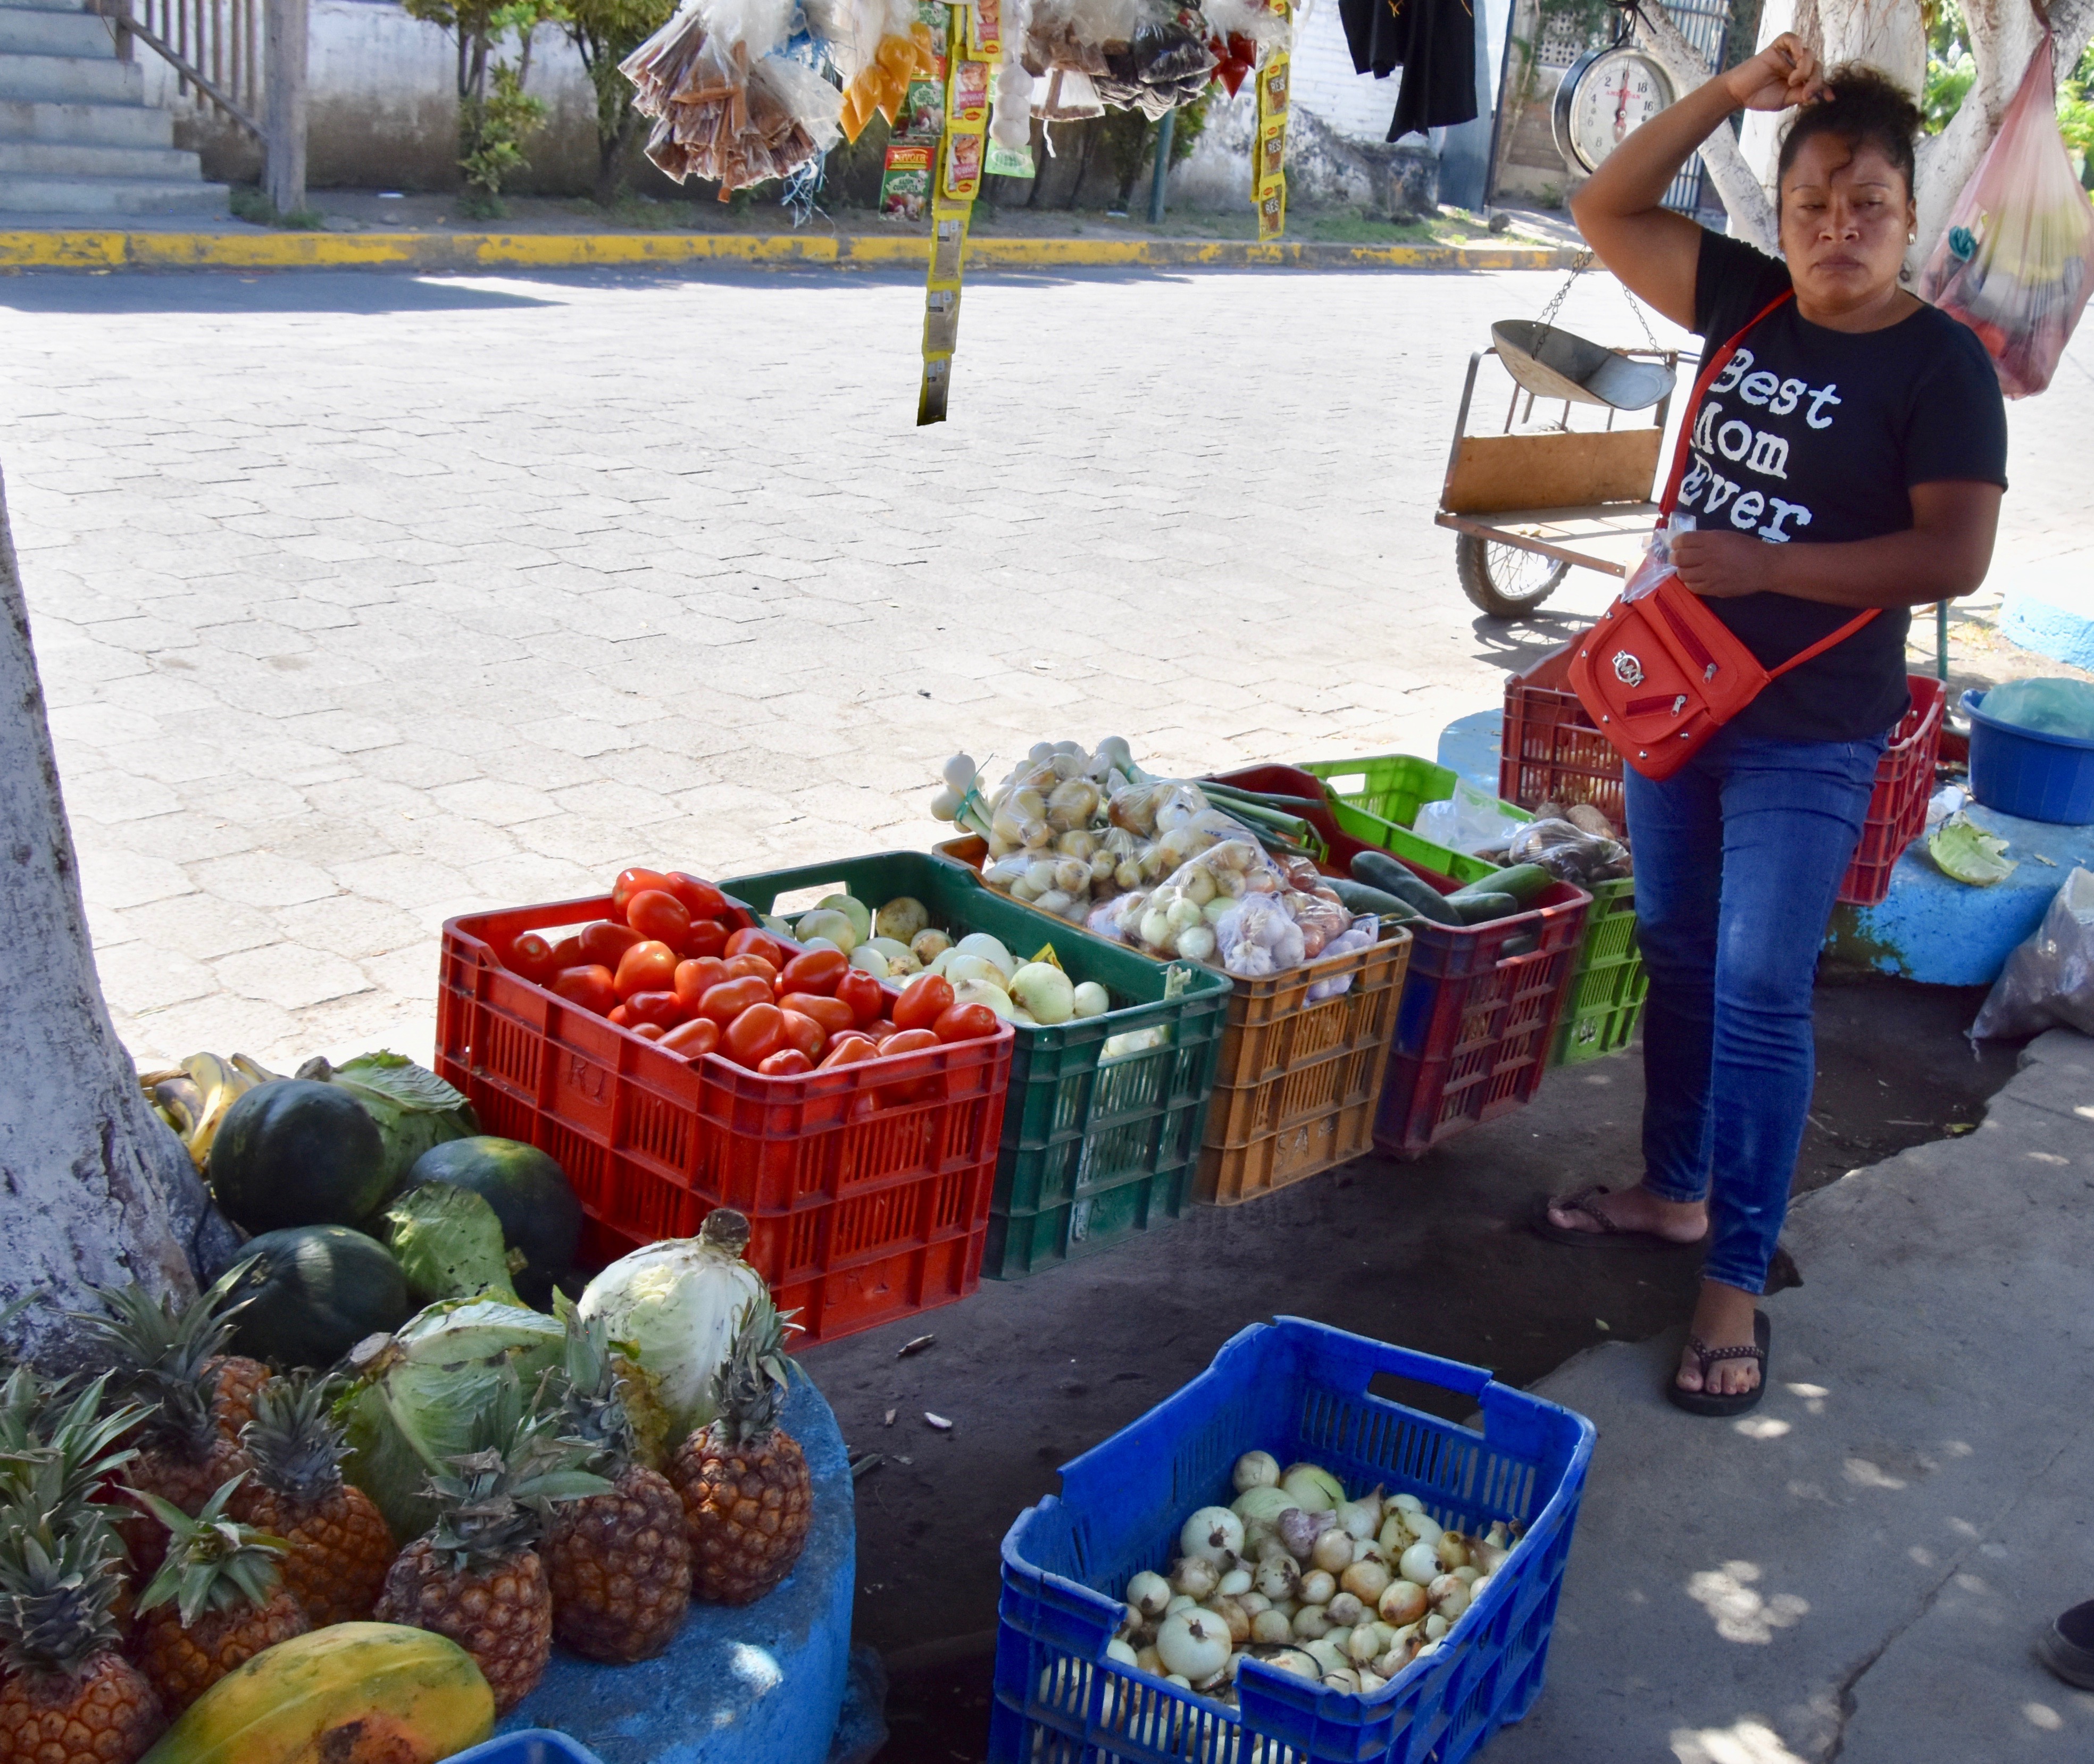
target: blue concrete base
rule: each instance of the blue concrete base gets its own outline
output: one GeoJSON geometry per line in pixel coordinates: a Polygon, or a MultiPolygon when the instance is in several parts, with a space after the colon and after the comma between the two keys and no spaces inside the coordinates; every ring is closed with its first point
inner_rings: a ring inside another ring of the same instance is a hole
{"type": "Polygon", "coordinates": [[[550,1727],[573,1736],[608,1764],[828,1764],[845,1702],[854,1584],[854,1492],[845,1445],[829,1406],[811,1382],[797,1372],[781,1423],[802,1448],[810,1471],[814,1507],[810,1538],[791,1575],[754,1605],[736,1610],[696,1603],[669,1652],[653,1661],[617,1667],[590,1663],[557,1648],[542,1684],[497,1730],[550,1727]]]}
{"type": "MultiPolygon", "coordinates": [[[[2008,841],[2007,854],[2018,866],[2001,884],[1975,889],[1945,876],[1925,854],[1923,838],[1906,851],[1894,871],[1886,901],[1873,907],[1840,906],[1834,914],[1824,958],[1828,967],[1843,971],[1883,972],[1930,984],[1968,986],[1988,984],[1997,977],[2010,950],[2035,931],[2057,888],[2074,866],[2094,871],[2094,826],[2066,826],[2014,817],[1972,803],[1968,810],[1974,823],[2008,841]]],[[[1497,780],[1501,712],[1488,710],[1449,723],[1439,741],[1437,763],[1495,792],[1497,780]]]]}

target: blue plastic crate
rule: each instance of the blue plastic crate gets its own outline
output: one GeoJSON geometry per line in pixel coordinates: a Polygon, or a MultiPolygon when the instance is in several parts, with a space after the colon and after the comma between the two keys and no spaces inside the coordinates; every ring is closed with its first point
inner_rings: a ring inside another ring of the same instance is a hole
{"type": "Polygon", "coordinates": [[[1595,1436],[1591,1423],[1565,1409],[1495,1382],[1489,1372],[1289,1317],[1245,1329],[1224,1345],[1209,1369],[1149,1414],[1062,1469],[1062,1492],[1023,1514],[1006,1536],[989,1756],[995,1764],[1073,1764],[1093,1759],[1155,1764],[1462,1764],[1501,1726],[1523,1718],[1538,1695],[1565,1562],[1595,1436]],[[1184,1517],[1202,1504],[1232,1500],[1235,1458],[1254,1448],[1325,1465],[1348,1486],[1414,1493],[1442,1525],[1479,1532],[1502,1519],[1525,1527],[1518,1548],[1441,1647],[1371,1697],[1349,1696],[1246,1662],[1237,1682],[1240,1708],[1230,1710],[1105,1659],[1123,1610],[1118,1594],[1134,1572],[1167,1565],[1184,1517]],[[1484,1420],[1481,1434],[1369,1393],[1370,1380],[1384,1372],[1453,1390],[1474,1400],[1484,1420]]]}
{"type": "Polygon", "coordinates": [[[505,1733],[451,1757],[447,1764],[602,1764],[597,1753],[564,1734],[554,1730],[532,1727],[505,1733]]]}

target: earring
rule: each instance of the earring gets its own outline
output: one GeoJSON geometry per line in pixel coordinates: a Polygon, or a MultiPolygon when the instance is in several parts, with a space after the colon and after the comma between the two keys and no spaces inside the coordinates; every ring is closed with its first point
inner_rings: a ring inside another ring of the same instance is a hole
{"type": "Polygon", "coordinates": [[[1909,232],[1908,239],[1908,243],[1917,243],[1917,232],[1916,228],[1909,232]]]}

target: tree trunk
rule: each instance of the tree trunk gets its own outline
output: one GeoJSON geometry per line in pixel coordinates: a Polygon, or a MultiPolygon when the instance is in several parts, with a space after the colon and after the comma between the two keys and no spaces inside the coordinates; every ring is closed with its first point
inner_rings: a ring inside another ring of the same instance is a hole
{"type": "Polygon", "coordinates": [[[70,830],[63,808],[20,580],[0,483],[0,823],[7,847],[0,872],[0,922],[9,927],[9,954],[0,971],[0,1232],[8,1251],[0,1271],[0,1298],[38,1294],[7,1332],[24,1355],[62,1358],[65,1309],[92,1306],[89,1286],[139,1282],[155,1293],[187,1296],[230,1259],[236,1240],[214,1210],[184,1148],[149,1106],[108,1015],[93,967],[70,830]]]}

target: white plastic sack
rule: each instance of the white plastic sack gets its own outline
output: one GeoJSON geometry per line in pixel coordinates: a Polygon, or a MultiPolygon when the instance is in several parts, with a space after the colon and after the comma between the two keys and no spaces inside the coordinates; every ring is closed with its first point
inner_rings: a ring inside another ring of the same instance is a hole
{"type": "Polygon", "coordinates": [[[2066,1027],[2094,1035],[2094,875],[2075,867],[2054,896],[2037,931],[2012,952],[1969,1032],[1972,1039],[2023,1040],[2053,1027],[2066,1027]]]}
{"type": "Polygon", "coordinates": [[[1453,797],[1422,803],[1415,816],[1412,830],[1422,838],[1452,850],[1471,855],[1488,847],[1503,845],[1527,824],[1504,814],[1497,798],[1465,779],[1458,779],[1453,797]]]}

